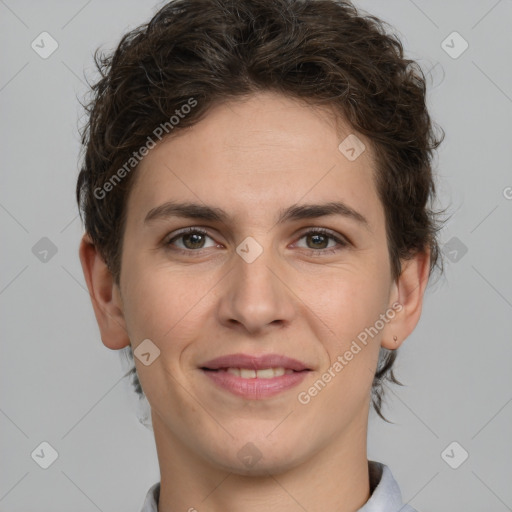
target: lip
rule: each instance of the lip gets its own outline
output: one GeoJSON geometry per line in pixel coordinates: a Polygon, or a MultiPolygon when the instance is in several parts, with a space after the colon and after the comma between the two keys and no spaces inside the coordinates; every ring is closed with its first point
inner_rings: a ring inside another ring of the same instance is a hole
{"type": "Polygon", "coordinates": [[[266,354],[257,356],[246,354],[229,354],[231,355],[222,356],[206,362],[200,365],[200,368],[205,368],[211,370],[215,370],[232,367],[233,368],[244,368],[258,370],[273,367],[283,367],[298,372],[305,370],[311,370],[307,366],[298,360],[277,354],[266,354]]]}
{"type": "Polygon", "coordinates": [[[304,380],[311,369],[298,360],[275,354],[269,354],[258,356],[243,354],[232,354],[210,360],[200,366],[201,372],[221,388],[235,395],[246,399],[259,400],[269,398],[294,387],[304,380]],[[257,378],[246,379],[232,374],[225,370],[230,367],[235,368],[244,368],[258,370],[273,367],[281,367],[294,372],[269,379],[257,378]]]}

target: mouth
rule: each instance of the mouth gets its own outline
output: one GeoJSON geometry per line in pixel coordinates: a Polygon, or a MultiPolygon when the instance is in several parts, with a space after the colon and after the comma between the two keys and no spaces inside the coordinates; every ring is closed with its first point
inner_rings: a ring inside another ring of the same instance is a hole
{"type": "Polygon", "coordinates": [[[257,370],[249,368],[236,368],[232,367],[216,369],[212,369],[203,367],[202,370],[206,371],[219,372],[225,372],[238,377],[245,379],[270,379],[275,377],[279,377],[283,375],[290,374],[294,373],[294,370],[282,367],[266,368],[257,370]]]}
{"type": "Polygon", "coordinates": [[[294,387],[300,383],[312,369],[298,360],[275,354],[271,354],[260,356],[255,356],[244,354],[232,354],[209,361],[200,366],[200,370],[220,388],[233,394],[244,398],[257,400],[271,397],[294,387]]]}

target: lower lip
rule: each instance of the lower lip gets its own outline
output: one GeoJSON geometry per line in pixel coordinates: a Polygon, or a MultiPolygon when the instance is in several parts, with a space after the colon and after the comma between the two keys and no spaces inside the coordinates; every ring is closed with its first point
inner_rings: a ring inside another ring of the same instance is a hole
{"type": "Polygon", "coordinates": [[[222,388],[236,395],[244,398],[257,400],[271,397],[296,386],[303,381],[306,376],[309,372],[305,371],[295,372],[268,379],[257,378],[247,379],[242,378],[223,370],[218,371],[204,370],[200,370],[216,384],[222,388]]]}

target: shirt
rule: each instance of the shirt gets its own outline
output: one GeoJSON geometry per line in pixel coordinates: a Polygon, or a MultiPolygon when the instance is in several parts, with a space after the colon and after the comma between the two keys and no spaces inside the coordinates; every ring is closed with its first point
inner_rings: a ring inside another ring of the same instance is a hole
{"type": "MultiPolygon", "coordinates": [[[[375,461],[368,461],[369,470],[370,490],[371,496],[364,506],[356,512],[418,512],[410,506],[403,503],[400,489],[388,466],[375,461]]],[[[160,491],[160,482],[156,482],[148,491],[141,512],[158,512],[158,503],[160,491]]]]}

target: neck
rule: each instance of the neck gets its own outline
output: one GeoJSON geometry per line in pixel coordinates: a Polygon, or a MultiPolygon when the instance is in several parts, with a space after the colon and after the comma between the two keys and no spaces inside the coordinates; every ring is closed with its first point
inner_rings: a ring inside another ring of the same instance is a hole
{"type": "Polygon", "coordinates": [[[324,447],[305,460],[284,471],[269,470],[263,475],[251,476],[230,472],[213,465],[177,439],[165,426],[157,414],[153,414],[153,425],[160,467],[161,483],[158,512],[172,512],[180,510],[192,512],[233,512],[243,510],[247,512],[282,512],[306,510],[310,512],[330,510],[338,512],[354,512],[364,505],[370,497],[368,466],[366,451],[367,409],[337,438],[326,442],[324,447]]]}

